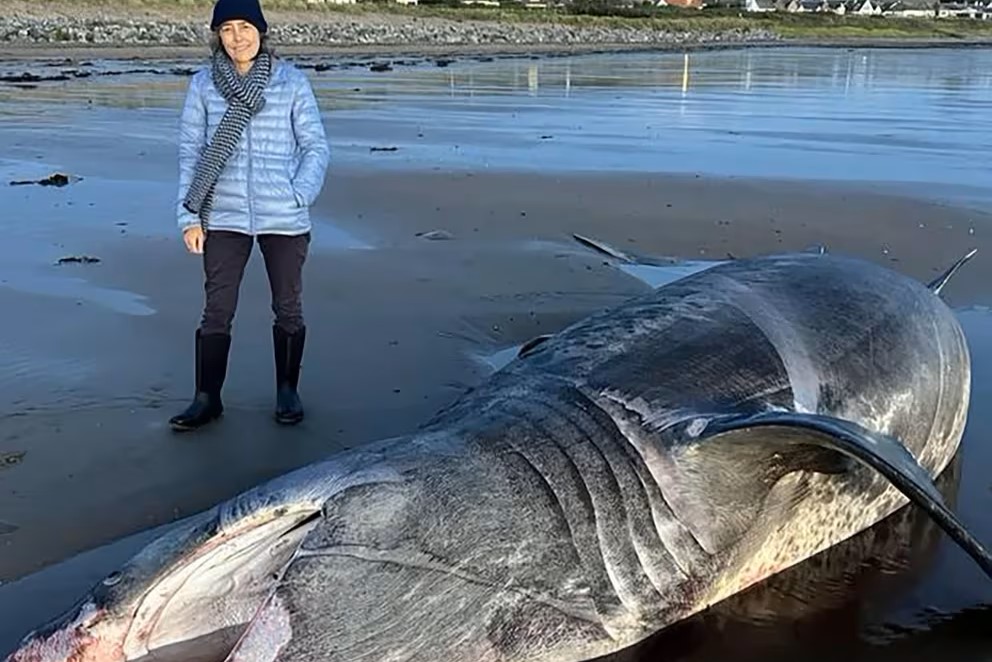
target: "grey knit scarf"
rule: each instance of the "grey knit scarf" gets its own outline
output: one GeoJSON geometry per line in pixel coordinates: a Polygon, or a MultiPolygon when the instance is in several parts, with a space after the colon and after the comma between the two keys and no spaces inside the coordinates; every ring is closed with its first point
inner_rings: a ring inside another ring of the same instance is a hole
{"type": "Polygon", "coordinates": [[[184,208],[200,217],[201,227],[206,231],[208,218],[212,207],[215,184],[225,165],[236,149],[241,136],[253,116],[262,110],[265,104],[263,93],[270,76],[272,64],[270,53],[261,52],[246,76],[239,75],[230,59],[221,51],[212,58],[212,78],[215,86],[229,104],[210,142],[199,157],[191,184],[184,200],[184,208]]]}

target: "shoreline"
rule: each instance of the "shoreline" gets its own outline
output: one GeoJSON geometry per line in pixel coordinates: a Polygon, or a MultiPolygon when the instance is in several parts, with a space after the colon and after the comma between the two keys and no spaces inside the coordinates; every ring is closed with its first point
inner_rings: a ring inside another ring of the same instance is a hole
{"type": "MultiPolygon", "coordinates": [[[[506,56],[517,57],[535,54],[547,56],[582,54],[591,55],[627,52],[665,52],[687,50],[718,50],[779,45],[781,41],[755,42],[742,41],[692,44],[641,44],[619,43],[595,44],[539,43],[501,44],[433,44],[404,43],[390,44],[315,45],[275,44],[276,53],[302,57],[425,57],[448,56],[470,57],[477,56],[506,56]]],[[[28,60],[35,59],[92,57],[102,59],[157,60],[178,60],[205,57],[208,51],[206,45],[189,45],[167,46],[158,45],[140,46],[128,44],[107,45],[87,44],[73,44],[69,46],[58,46],[50,44],[0,44],[0,57],[28,60]]]]}
{"type": "MultiPolygon", "coordinates": [[[[642,17],[561,13],[548,10],[455,8],[351,5],[306,9],[278,5],[266,10],[271,43],[283,54],[303,56],[397,57],[428,56],[599,54],[632,51],[696,51],[777,47],[893,48],[992,48],[992,23],[975,19],[845,16],[800,14],[675,10],[642,17]]],[[[207,52],[209,7],[148,4],[115,6],[87,4],[71,5],[59,0],[36,4],[12,0],[8,13],[0,18],[0,53],[8,60],[55,57],[164,58],[190,58],[207,52]]]]}
{"type": "MultiPolygon", "coordinates": [[[[296,44],[276,44],[277,53],[293,57],[348,58],[410,58],[537,57],[548,58],[581,55],[607,55],[640,52],[654,52],[663,53],[778,48],[895,49],[951,49],[992,48],[992,38],[957,38],[951,37],[917,38],[840,37],[836,38],[786,38],[767,40],[720,41],[689,43],[542,43],[444,44],[414,43],[330,45],[296,44]]],[[[57,45],[49,43],[0,43],[0,55],[9,63],[56,59],[73,60],[83,58],[110,60],[150,61],[161,60],[182,61],[203,59],[208,54],[206,45],[183,45],[83,44],[57,45]]]]}

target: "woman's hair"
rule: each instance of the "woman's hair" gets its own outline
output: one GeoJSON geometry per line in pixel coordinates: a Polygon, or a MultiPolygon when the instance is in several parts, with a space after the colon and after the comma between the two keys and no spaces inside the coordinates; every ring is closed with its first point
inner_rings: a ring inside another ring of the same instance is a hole
{"type": "MultiPolygon", "coordinates": [[[[210,54],[215,56],[220,53],[226,55],[223,44],[218,32],[213,32],[209,38],[210,54]]],[[[271,44],[267,33],[261,33],[258,54],[267,53],[271,56],[275,56],[275,51],[271,44]]]]}

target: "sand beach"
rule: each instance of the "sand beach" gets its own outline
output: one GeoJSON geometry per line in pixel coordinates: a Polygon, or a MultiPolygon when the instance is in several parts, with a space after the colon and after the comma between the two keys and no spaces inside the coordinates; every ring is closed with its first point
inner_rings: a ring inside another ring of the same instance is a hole
{"type": "MultiPolygon", "coordinates": [[[[437,158],[438,153],[486,151],[492,125],[472,135],[477,104],[499,104],[499,94],[454,92],[467,133],[452,142],[445,127],[425,116],[410,125],[405,103],[443,104],[438,89],[369,100],[342,96],[345,89],[379,90],[362,64],[329,72],[323,92],[333,159],[324,191],[314,206],[314,242],[305,273],[305,311],[310,329],[301,387],[308,419],[296,429],[279,428],[271,419],[274,393],[268,291],[258,251],[248,265],[236,324],[223,421],[197,434],[176,436],[165,422],[192,395],[192,340],[203,300],[199,257],[187,254],[174,227],[175,111],[186,77],[146,74],[7,85],[0,88],[0,202],[6,239],[0,264],[0,309],[6,311],[0,337],[0,603],[5,614],[34,585],[37,599],[0,622],[0,656],[33,624],[65,605],[113,555],[89,566],[71,558],[191,514],[269,477],[354,445],[409,431],[496,368],[514,346],[647,290],[650,285],[574,240],[576,232],[628,251],[672,258],[675,263],[722,260],[816,246],[875,260],[926,281],[973,247],[987,257],[971,262],[947,288],[947,300],[967,316],[974,336],[976,401],[992,393],[992,328],[985,310],[992,304],[992,211],[946,182],[922,185],[911,171],[902,182],[776,175],[743,163],[728,175],[716,158],[713,168],[602,168],[595,149],[555,124],[553,139],[506,124],[507,140],[525,140],[539,167],[523,169],[499,163],[496,148],[473,161],[437,158]],[[554,152],[573,139],[588,158],[576,167],[558,167],[554,152]],[[43,179],[55,171],[72,176],[65,187],[10,183],[43,179]],[[399,144],[397,151],[371,149],[399,144]]],[[[965,494],[963,517],[989,536],[985,470],[992,458],[980,444],[992,421],[979,407],[971,424],[964,468],[965,494]]],[[[958,551],[943,547],[956,608],[989,595],[958,551]]],[[[494,91],[513,95],[519,116],[538,101],[566,112],[571,98],[524,84],[494,91]]],[[[394,86],[405,76],[439,76],[431,59],[388,74],[394,86]]],[[[51,71],[52,60],[23,56],[7,70],[51,71]]],[[[677,117],[678,87],[663,86],[667,111],[677,117]]],[[[449,67],[464,76],[479,62],[465,56],[449,67]]],[[[525,72],[534,60],[509,58],[505,66],[525,72]]],[[[636,88],[605,88],[617,96],[637,95],[636,88]]],[[[108,70],[121,64],[101,57],[94,66],[108,70]]],[[[661,155],[673,142],[650,147],[661,155]]],[[[587,95],[603,93],[591,83],[587,95]]]]}

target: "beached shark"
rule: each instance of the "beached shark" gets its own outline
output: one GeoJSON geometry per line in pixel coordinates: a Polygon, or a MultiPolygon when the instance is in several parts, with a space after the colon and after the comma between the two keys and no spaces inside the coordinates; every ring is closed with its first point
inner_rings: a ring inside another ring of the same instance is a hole
{"type": "Polygon", "coordinates": [[[917,504],[992,577],[992,556],[945,505],[933,482],[956,453],[967,417],[972,376],[966,338],[939,291],[968,255],[928,286],[872,262],[817,252],[732,260],[686,276],[526,345],[521,355],[407,435],[370,443],[277,477],[190,518],[152,542],[58,618],[27,635],[9,662],[161,660],[253,662],[576,662],[622,650],[875,525],[910,501],[917,504]]]}

